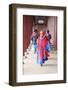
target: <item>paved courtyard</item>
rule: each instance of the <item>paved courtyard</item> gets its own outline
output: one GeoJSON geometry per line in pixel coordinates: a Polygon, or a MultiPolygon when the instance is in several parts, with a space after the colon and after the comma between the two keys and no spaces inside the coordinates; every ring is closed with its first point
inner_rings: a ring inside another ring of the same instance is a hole
{"type": "Polygon", "coordinates": [[[40,65],[36,63],[36,54],[34,54],[31,50],[26,53],[26,57],[24,58],[23,71],[24,76],[25,75],[38,74],[47,74],[51,73],[49,74],[53,73],[57,73],[57,54],[55,50],[54,52],[54,50],[49,53],[50,55],[48,61],[47,61],[42,65],[44,66],[40,66],[40,65]]]}

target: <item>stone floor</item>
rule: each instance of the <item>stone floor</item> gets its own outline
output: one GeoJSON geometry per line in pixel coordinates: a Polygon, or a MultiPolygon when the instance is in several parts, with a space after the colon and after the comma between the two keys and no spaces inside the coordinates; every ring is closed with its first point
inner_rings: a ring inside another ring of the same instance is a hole
{"type": "Polygon", "coordinates": [[[40,64],[36,64],[36,54],[34,54],[31,50],[26,53],[26,57],[24,58],[23,71],[24,76],[25,75],[38,74],[47,74],[51,73],[49,74],[53,73],[57,73],[57,55],[56,51],[52,51],[48,54],[50,54],[48,61],[46,61],[43,65],[43,66],[38,65],[40,64]]]}

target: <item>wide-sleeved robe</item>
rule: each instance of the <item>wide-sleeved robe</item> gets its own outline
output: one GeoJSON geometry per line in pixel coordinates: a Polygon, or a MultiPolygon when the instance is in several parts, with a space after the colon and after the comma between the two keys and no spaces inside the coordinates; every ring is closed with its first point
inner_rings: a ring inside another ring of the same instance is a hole
{"type": "Polygon", "coordinates": [[[46,37],[42,38],[39,37],[37,40],[37,62],[38,64],[42,64],[47,60],[49,55],[48,52],[48,39],[46,37]]]}

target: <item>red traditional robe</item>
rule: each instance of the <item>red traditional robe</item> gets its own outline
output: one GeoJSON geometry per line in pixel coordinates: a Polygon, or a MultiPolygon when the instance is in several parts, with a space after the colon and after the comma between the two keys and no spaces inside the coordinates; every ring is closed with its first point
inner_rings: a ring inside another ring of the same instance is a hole
{"type": "Polygon", "coordinates": [[[38,48],[37,49],[37,63],[42,64],[44,63],[45,59],[47,59],[49,55],[48,52],[47,50],[46,52],[46,45],[48,44],[48,40],[45,36],[44,38],[38,38],[37,43],[38,48]]]}

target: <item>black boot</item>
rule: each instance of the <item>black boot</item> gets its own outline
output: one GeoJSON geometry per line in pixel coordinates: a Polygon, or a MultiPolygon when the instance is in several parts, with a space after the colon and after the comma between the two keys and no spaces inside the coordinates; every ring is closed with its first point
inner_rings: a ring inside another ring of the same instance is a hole
{"type": "Polygon", "coordinates": [[[43,65],[44,64],[40,64],[41,68],[43,65]]]}

